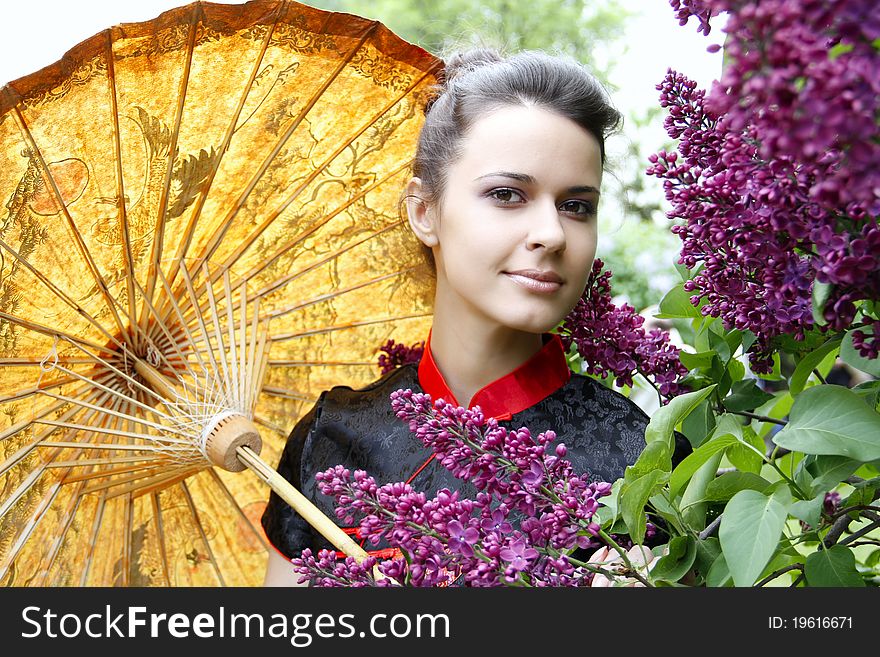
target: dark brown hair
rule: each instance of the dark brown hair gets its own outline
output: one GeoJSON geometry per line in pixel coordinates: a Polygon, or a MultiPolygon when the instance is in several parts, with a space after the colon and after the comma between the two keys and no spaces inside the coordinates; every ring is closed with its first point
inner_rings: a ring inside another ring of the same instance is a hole
{"type": "Polygon", "coordinates": [[[620,125],[622,115],[611,105],[607,92],[586,68],[572,59],[531,51],[521,52],[504,59],[494,50],[477,49],[454,55],[446,61],[445,78],[436,96],[426,109],[426,121],[421,131],[414,163],[414,175],[421,179],[425,200],[436,204],[442,197],[447,169],[460,155],[462,141],[475,121],[498,108],[514,105],[535,106],[568,118],[592,134],[598,140],[603,167],[605,163],[604,139],[620,125]]]}

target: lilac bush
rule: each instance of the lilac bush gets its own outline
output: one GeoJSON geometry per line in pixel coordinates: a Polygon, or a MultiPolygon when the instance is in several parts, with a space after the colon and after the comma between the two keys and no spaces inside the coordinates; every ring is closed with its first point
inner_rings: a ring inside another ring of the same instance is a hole
{"type": "Polygon", "coordinates": [[[385,585],[440,586],[453,582],[468,586],[526,585],[531,586],[588,585],[593,572],[606,572],[600,567],[581,562],[573,556],[576,549],[600,546],[601,529],[593,518],[612,486],[604,482],[590,482],[587,473],[575,473],[565,457],[566,449],[551,430],[535,436],[526,428],[510,431],[484,415],[479,408],[464,409],[407,389],[395,391],[390,397],[393,410],[423,444],[433,450],[439,463],[460,479],[472,482],[478,492],[473,499],[462,497],[458,491],[440,490],[433,498],[400,481],[379,486],[366,472],[336,467],[316,475],[320,492],[334,498],[338,517],[348,524],[358,521],[362,536],[375,546],[383,542],[400,549],[405,558],[369,560],[359,564],[350,559],[337,563],[335,553],[324,550],[315,557],[308,549],[294,563],[297,571],[319,585],[385,585]],[[377,578],[374,568],[384,577],[377,578]]]}
{"type": "Polygon", "coordinates": [[[878,334],[864,302],[880,297],[880,230],[876,221],[880,206],[880,81],[876,41],[880,35],[880,19],[867,1],[764,0],[760,3],[731,0],[672,1],[682,23],[694,15],[707,35],[711,16],[729,11],[724,50],[730,64],[708,94],[682,75],[671,70],[660,86],[662,106],[668,108],[667,131],[679,141],[678,152],[653,155],[648,173],[661,178],[672,209],[669,216],[684,222],[673,229],[683,241],[680,262],[697,273],[685,285],[703,314],[722,318],[726,328],[751,331],[757,339],[751,349],[751,364],[756,371],[769,373],[776,337],[788,335],[801,340],[810,329],[842,331],[853,326],[860,328],[858,346],[864,357],[876,353],[878,334]]]}
{"type": "Polygon", "coordinates": [[[575,307],[560,325],[559,332],[566,349],[573,344],[586,365],[588,373],[599,377],[614,376],[617,386],[632,386],[635,374],[640,373],[656,388],[662,399],[669,399],[681,391],[678,381],[688,373],[679,360],[679,351],[670,341],[669,333],[658,329],[645,330],[642,326],[645,320],[629,303],[617,307],[612,301],[610,280],[613,273],[604,270],[603,260],[596,258],[585,290],[575,307]]]}

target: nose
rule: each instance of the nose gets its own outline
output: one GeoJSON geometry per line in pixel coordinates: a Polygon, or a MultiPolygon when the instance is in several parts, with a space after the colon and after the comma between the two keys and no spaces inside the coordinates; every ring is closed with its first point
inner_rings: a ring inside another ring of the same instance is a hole
{"type": "Polygon", "coordinates": [[[559,212],[554,202],[547,202],[533,204],[534,211],[528,218],[528,230],[526,238],[526,244],[529,251],[541,248],[556,252],[565,250],[566,244],[566,236],[559,212]]]}

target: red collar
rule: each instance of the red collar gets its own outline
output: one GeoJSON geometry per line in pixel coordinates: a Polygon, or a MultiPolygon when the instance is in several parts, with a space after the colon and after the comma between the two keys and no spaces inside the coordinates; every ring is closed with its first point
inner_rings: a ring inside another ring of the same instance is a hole
{"type": "MultiPolygon", "coordinates": [[[[561,340],[557,334],[544,334],[545,345],[535,355],[513,371],[490,383],[476,392],[471,401],[471,407],[480,406],[485,416],[507,421],[513,415],[527,409],[544,399],[564,385],[570,379],[571,373],[561,340]]],[[[429,333],[427,344],[419,365],[418,376],[422,389],[434,399],[442,398],[451,404],[460,405],[446,383],[432,356],[429,333]]]]}

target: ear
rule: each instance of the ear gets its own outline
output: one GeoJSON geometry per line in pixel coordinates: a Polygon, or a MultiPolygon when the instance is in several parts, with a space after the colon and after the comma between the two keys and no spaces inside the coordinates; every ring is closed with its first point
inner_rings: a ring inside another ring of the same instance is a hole
{"type": "Polygon", "coordinates": [[[413,177],[406,186],[406,206],[409,223],[414,233],[422,243],[429,247],[435,247],[439,242],[437,236],[436,213],[425,198],[421,178],[413,177]]]}

